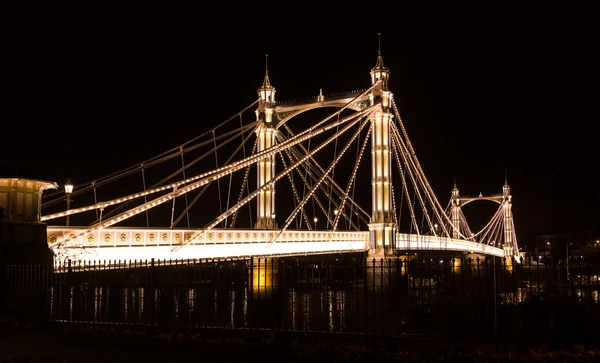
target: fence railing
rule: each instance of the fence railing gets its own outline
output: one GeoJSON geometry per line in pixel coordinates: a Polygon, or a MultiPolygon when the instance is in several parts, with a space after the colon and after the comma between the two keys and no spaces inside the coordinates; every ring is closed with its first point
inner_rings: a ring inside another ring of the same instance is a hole
{"type": "Polygon", "coordinates": [[[373,334],[439,334],[492,336],[525,334],[589,336],[598,330],[600,265],[587,263],[538,265],[527,259],[521,264],[501,258],[488,257],[480,260],[436,258],[370,260],[340,255],[336,258],[322,259],[316,257],[242,260],[232,261],[135,261],[69,262],[59,265],[5,265],[0,268],[0,311],[3,315],[38,321],[49,321],[69,323],[151,325],[168,328],[272,329],[290,331],[373,334]]]}

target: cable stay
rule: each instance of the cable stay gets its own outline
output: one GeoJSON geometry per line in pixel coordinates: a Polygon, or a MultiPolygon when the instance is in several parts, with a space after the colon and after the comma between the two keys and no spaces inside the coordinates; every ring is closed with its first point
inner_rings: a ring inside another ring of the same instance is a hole
{"type": "MultiPolygon", "coordinates": [[[[208,135],[212,134],[212,131],[221,128],[246,111],[258,103],[258,99],[225,121],[213,128],[201,134],[178,146],[168,150],[160,154],[105,176],[79,185],[75,186],[71,196],[76,196],[93,188],[97,188],[103,185],[114,181],[131,174],[140,171],[143,167],[147,168],[158,164],[176,157],[195,148],[203,146],[204,142],[192,148],[187,148],[187,146],[195,142],[208,135]]],[[[49,198],[58,197],[42,204],[42,208],[62,201],[65,193],[57,191],[48,194],[44,197],[49,198]]]]}

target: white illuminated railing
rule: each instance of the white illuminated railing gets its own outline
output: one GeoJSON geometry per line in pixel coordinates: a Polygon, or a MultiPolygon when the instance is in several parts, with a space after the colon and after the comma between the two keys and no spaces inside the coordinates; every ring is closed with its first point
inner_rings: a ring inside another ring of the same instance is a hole
{"type": "MultiPolygon", "coordinates": [[[[275,243],[270,243],[280,231],[274,230],[222,230],[216,229],[205,231],[194,229],[109,228],[74,238],[86,228],[47,226],[48,243],[55,245],[54,252],[58,258],[94,261],[101,260],[137,260],[152,259],[159,260],[182,259],[204,259],[258,256],[294,255],[356,251],[366,251],[369,247],[369,231],[305,231],[287,230],[282,232],[275,243]]],[[[505,254],[502,249],[469,241],[441,237],[410,234],[396,234],[396,250],[460,251],[487,254],[501,257],[505,254]]]]}
{"type": "Polygon", "coordinates": [[[486,254],[500,257],[504,257],[504,251],[502,248],[481,244],[476,242],[429,235],[403,234],[396,234],[396,249],[401,250],[427,250],[438,251],[442,250],[459,251],[486,254]]]}
{"type": "Polygon", "coordinates": [[[57,246],[54,250],[56,259],[62,260],[69,259],[83,261],[122,260],[148,260],[205,259],[259,256],[302,255],[306,254],[363,251],[367,250],[369,237],[368,232],[354,231],[339,231],[335,232],[319,231],[283,231],[275,243],[270,243],[279,231],[263,230],[211,230],[202,232],[196,229],[185,230],[137,228],[113,228],[101,230],[79,237],[70,237],[86,229],[71,227],[48,227],[48,242],[57,246]],[[182,241],[186,241],[184,247],[177,249],[173,247],[182,245],[182,241]]]}
{"type": "MultiPolygon", "coordinates": [[[[51,245],[58,244],[59,248],[80,247],[94,247],[98,248],[134,246],[180,246],[184,240],[186,245],[228,244],[269,243],[276,237],[279,231],[275,230],[238,230],[230,229],[224,230],[214,229],[206,231],[195,229],[161,229],[139,228],[109,228],[92,232],[86,235],[78,236],[86,229],[74,227],[56,227],[48,226],[48,241],[51,245]]],[[[275,243],[320,242],[358,242],[365,243],[365,249],[369,238],[368,232],[356,231],[302,231],[286,230],[279,235],[275,243]]]]}

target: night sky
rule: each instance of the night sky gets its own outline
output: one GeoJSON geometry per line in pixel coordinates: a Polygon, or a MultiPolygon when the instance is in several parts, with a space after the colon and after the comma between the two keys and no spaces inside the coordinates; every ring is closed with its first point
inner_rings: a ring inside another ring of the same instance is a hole
{"type": "Polygon", "coordinates": [[[77,184],[114,172],[178,145],[224,121],[255,100],[264,75],[265,54],[269,54],[269,74],[280,101],[316,96],[321,88],[327,94],[366,88],[370,85],[369,71],[375,64],[380,31],[383,60],[391,72],[391,88],[420,161],[442,205],[447,203],[455,175],[461,194],[500,193],[506,172],[513,195],[515,222],[520,242],[540,233],[598,230],[600,218],[600,149],[595,125],[598,121],[598,26],[588,17],[539,18],[544,20],[517,18],[475,22],[455,20],[442,21],[427,17],[409,17],[393,22],[393,30],[351,25],[328,31],[308,19],[304,25],[273,23],[272,28],[251,19],[226,18],[221,26],[209,25],[210,15],[169,12],[168,16],[140,1],[132,1],[107,20],[98,14],[71,18],[64,15],[48,22],[41,10],[9,32],[2,57],[9,60],[3,68],[8,79],[3,88],[9,91],[2,123],[4,129],[2,161],[34,171],[62,185],[69,177],[77,184]]]}

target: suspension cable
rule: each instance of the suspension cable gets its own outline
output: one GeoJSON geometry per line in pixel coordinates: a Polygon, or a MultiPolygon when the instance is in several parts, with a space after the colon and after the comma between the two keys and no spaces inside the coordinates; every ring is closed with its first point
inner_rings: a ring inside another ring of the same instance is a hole
{"type": "MultiPolygon", "coordinates": [[[[308,154],[303,157],[275,176],[270,180],[250,194],[237,204],[231,208],[205,227],[204,231],[196,234],[189,240],[196,239],[199,234],[211,229],[223,220],[227,216],[232,214],[234,210],[238,209],[247,203],[262,191],[271,187],[274,183],[293,170],[327,145],[338,135],[333,135],[308,154]]],[[[256,159],[282,151],[305,140],[306,134],[300,136],[296,135],[293,139],[293,143],[288,140],[282,144],[268,148],[258,153],[254,157],[249,159],[256,159]]],[[[350,121],[372,111],[375,107],[371,106],[360,111],[356,114],[339,121],[335,124],[348,123],[342,130],[340,134],[345,132],[356,124],[358,120],[350,121]]],[[[319,129],[322,133],[336,126],[335,125],[329,125],[319,129]]],[[[172,250],[177,251],[188,243],[183,243],[172,250]]]]}
{"type": "MultiPolygon", "coordinates": [[[[176,188],[198,179],[199,177],[197,176],[178,182],[170,184],[166,188],[158,186],[174,177],[181,171],[191,167],[211,154],[212,150],[211,149],[193,160],[184,167],[186,168],[180,168],[156,183],[150,188],[154,188],[141,194],[139,193],[123,198],[119,198],[121,202],[126,201],[124,203],[105,215],[108,217],[118,212],[130,204],[130,201],[142,195],[147,195],[165,190],[165,189],[176,188]]],[[[239,133],[231,136],[218,146],[218,149],[228,144],[232,141],[239,137],[239,133]]],[[[248,130],[254,129],[257,123],[252,123],[239,132],[242,133],[248,130]]],[[[172,225],[176,225],[182,218],[178,218],[172,225]]],[[[118,203],[103,203],[107,206],[118,203]]],[[[70,210],[65,213],[75,213],[75,210],[70,210]]],[[[225,134],[223,135],[229,135],[233,133],[233,131],[225,134]]],[[[86,211],[91,209],[80,210],[80,212],[86,211]]],[[[191,208],[192,207],[186,208],[186,212],[191,208]]],[[[233,130],[236,132],[239,130],[233,130]]]]}
{"type": "MultiPolygon", "coordinates": [[[[179,155],[176,151],[178,151],[180,147],[178,146],[153,157],[103,177],[89,183],[85,183],[80,186],[75,186],[72,196],[74,196],[84,192],[95,186],[99,187],[112,181],[117,180],[139,170],[141,165],[148,167],[152,166],[170,159],[179,155]]],[[[214,128],[217,129],[225,125],[235,118],[255,105],[259,101],[258,99],[231,117],[214,128]]],[[[42,204],[43,207],[62,201],[62,192],[55,192],[46,196],[50,198],[58,195],[59,197],[42,204]]],[[[186,146],[210,134],[211,130],[209,130],[193,138],[182,144],[182,146],[186,146]]]]}
{"type": "MultiPolygon", "coordinates": [[[[294,194],[294,207],[297,205],[295,204],[301,201],[300,197],[295,186],[293,179],[293,173],[290,173],[287,175],[291,185],[293,196],[294,194]]],[[[307,216],[303,209],[302,218],[303,216],[307,227],[311,230],[312,230],[312,226],[307,216]]],[[[287,169],[287,163],[285,159],[281,153],[279,155],[281,160],[285,170],[286,167],[287,169]]],[[[285,150],[286,153],[292,162],[293,159],[289,153],[289,150],[285,150]]]]}
{"type": "MultiPolygon", "coordinates": [[[[246,168],[239,194],[237,202],[239,203],[243,196],[244,190],[245,188],[249,194],[248,179],[251,166],[249,164],[246,168]]],[[[238,211],[240,210],[236,210],[232,217],[230,228],[233,228],[237,219],[238,211]]],[[[253,145],[251,154],[255,153],[257,146],[258,139],[256,137],[253,145]]],[[[250,214],[249,212],[250,218],[250,226],[252,226],[252,213],[249,208],[250,214]]],[[[244,146],[244,157],[246,157],[245,150],[244,146]]]]}
{"type": "MultiPolygon", "coordinates": [[[[324,169],[317,163],[315,159],[311,157],[309,160],[314,162],[312,163],[303,163],[301,166],[305,168],[307,175],[311,179],[307,179],[299,173],[305,185],[311,186],[311,180],[317,180],[318,178],[314,175],[312,170],[317,169],[316,174],[320,176],[324,174],[324,169]]],[[[326,180],[322,183],[332,183],[335,188],[334,191],[335,195],[342,198],[343,192],[342,188],[333,180],[331,179],[329,175],[326,175],[326,180]]],[[[294,148],[290,148],[291,153],[293,154],[296,160],[302,157],[300,156],[307,154],[307,150],[301,145],[299,146],[303,149],[302,154],[294,148]]],[[[363,213],[367,215],[365,211],[354,201],[353,200],[349,200],[350,203],[363,213]]],[[[324,215],[328,218],[331,224],[330,216],[322,205],[318,203],[320,208],[324,215]]],[[[326,186],[320,185],[319,187],[326,195],[328,192],[326,186]]],[[[352,223],[350,224],[357,229],[360,229],[352,223]]],[[[358,218],[365,219],[357,215],[358,218]]],[[[335,207],[340,208],[336,205],[335,207]]]]}
{"type": "MultiPolygon", "coordinates": [[[[342,200],[340,203],[341,206],[345,206],[346,199],[348,199],[349,190],[353,184],[354,186],[355,177],[357,173],[359,165],[367,145],[368,145],[369,137],[371,132],[371,128],[367,129],[367,134],[364,139],[360,151],[359,156],[356,162],[352,171],[351,177],[344,192],[342,200]]],[[[336,231],[337,229],[339,218],[342,213],[341,210],[335,217],[332,230],[336,231]]],[[[364,124],[359,127],[359,131],[368,123],[364,121],[364,124]]],[[[345,209],[346,208],[340,208],[345,209]]]]}
{"type": "MultiPolygon", "coordinates": [[[[136,193],[104,202],[97,203],[93,205],[75,209],[71,209],[67,211],[48,215],[41,217],[41,221],[48,220],[64,216],[88,211],[100,208],[105,208],[117,204],[135,199],[144,196],[167,190],[184,185],[219,172],[222,169],[218,169],[201,174],[187,179],[183,181],[175,182],[167,185],[159,186],[163,183],[179,173],[182,170],[178,170],[156,183],[148,190],[136,193]]],[[[212,153],[208,151],[194,160],[185,167],[188,168],[212,153]]],[[[222,147],[239,136],[235,134],[218,146],[222,147]]],[[[256,123],[252,123],[245,128],[249,129],[255,127],[256,123]]],[[[118,211],[118,208],[110,212],[109,215],[118,211]]]]}
{"type": "MultiPolygon", "coordinates": [[[[319,180],[313,173],[314,168],[310,163],[306,162],[301,165],[307,173],[306,177],[299,173],[304,185],[308,185],[310,187],[312,184],[312,180],[319,180]],[[308,176],[311,179],[307,179],[308,176]]],[[[314,198],[321,211],[329,221],[330,223],[334,223],[332,222],[331,217],[318,197],[314,196],[314,198]]],[[[299,152],[293,148],[286,150],[286,152],[292,161],[292,154],[296,161],[301,157],[299,152]]],[[[320,191],[321,189],[327,196],[328,194],[327,186],[321,185],[328,183],[325,180],[319,187],[320,191]]],[[[340,191],[334,190],[336,196],[341,197],[340,191]]],[[[341,209],[339,205],[338,205],[333,201],[335,207],[341,209]]],[[[358,226],[351,224],[353,226],[358,230],[358,226]]],[[[305,213],[304,207],[302,210],[305,213]]],[[[321,176],[324,173],[320,173],[321,176]]],[[[311,158],[310,160],[315,160],[311,158]]],[[[293,206],[296,207],[296,204],[293,206]]]]}
{"type": "MultiPolygon", "coordinates": [[[[417,157],[411,142],[409,137],[406,131],[396,104],[394,98],[392,98],[392,105],[398,121],[398,123],[407,142],[408,149],[409,149],[416,165],[418,171],[420,175],[425,175],[423,170],[417,157]]],[[[431,193],[433,204],[437,207],[434,210],[439,218],[438,209],[443,210],[429,183],[425,177],[424,180],[425,188],[431,193]]],[[[447,222],[450,222],[449,218],[447,222]]]]}
{"type": "MultiPolygon", "coordinates": [[[[209,182],[199,191],[190,204],[179,216],[171,227],[171,228],[178,223],[183,217],[184,213],[188,213],[189,211],[198,200],[206,191],[213,182],[209,182]]],[[[239,145],[229,157],[224,164],[228,164],[238,153],[244,147],[245,143],[239,145]]],[[[250,131],[252,134],[256,129],[256,125],[250,131]]]]}
{"type": "MultiPolygon", "coordinates": [[[[181,152],[182,170],[182,179],[184,180],[186,179],[185,168],[184,154],[182,153],[181,152]]],[[[189,212],[190,211],[186,212],[187,223],[187,227],[190,228],[191,227],[190,223],[190,219],[189,212]]],[[[187,192],[184,196],[185,200],[186,209],[188,209],[189,204],[188,201],[188,197],[187,192]]]]}
{"type": "MultiPolygon", "coordinates": [[[[243,168],[259,159],[282,151],[304,141],[309,137],[304,132],[281,144],[277,145],[261,151],[249,157],[226,166],[198,175],[193,178],[194,182],[178,189],[174,188],[180,184],[175,183],[158,188],[165,191],[169,186],[174,189],[172,192],[132,209],[92,226],[76,235],[72,235],[62,241],[57,241],[50,246],[61,245],[73,239],[93,232],[100,229],[105,228],[159,205],[173,198],[196,189],[217,179],[243,168]]],[[[336,126],[336,124],[349,123],[344,130],[356,124],[357,121],[349,122],[357,117],[370,112],[374,109],[374,105],[363,109],[350,117],[346,117],[338,122],[315,129],[313,135],[319,134],[329,130],[336,126]]],[[[258,189],[235,206],[229,209],[225,214],[230,215],[233,209],[237,209],[251,199],[259,192],[270,186],[283,176],[278,176],[267,183],[262,187],[258,189]]],[[[330,142],[330,139],[320,147],[314,150],[310,154],[303,157],[302,162],[330,142]]],[[[217,220],[217,224],[222,221],[223,214],[217,220]]],[[[209,229],[215,227],[211,223],[209,229]]],[[[288,173],[290,169],[283,172],[288,173]]],[[[296,167],[297,163],[292,166],[296,167]]],[[[322,120],[319,124],[323,124],[322,120]]]]}
{"type": "MultiPolygon", "coordinates": [[[[267,246],[272,245],[279,237],[283,231],[287,229],[292,220],[298,212],[299,209],[305,204],[307,200],[315,191],[317,186],[322,183],[322,182],[329,173],[335,166],[339,160],[348,149],[356,138],[360,133],[367,123],[363,123],[358,129],[352,137],[346,144],[340,153],[334,160],[326,170],[324,174],[319,178],[316,185],[312,187],[307,196],[303,200],[295,209],[292,213],[288,218],[283,227],[276,235],[273,239],[267,246]]],[[[345,127],[341,133],[335,133],[334,138],[338,137],[350,128],[350,126],[354,126],[359,121],[354,121],[349,125],[345,127]]]]}
{"type": "MultiPolygon", "coordinates": [[[[146,192],[145,170],[145,169],[142,164],[141,167],[141,171],[143,187],[143,191],[146,192]]],[[[145,213],[146,219],[146,224],[148,228],[149,226],[149,215],[147,210],[145,213]]],[[[144,195],[144,202],[147,203],[147,195],[144,195]]],[[[96,204],[98,204],[97,202],[96,200],[96,204]]]]}
{"type": "MultiPolygon", "coordinates": [[[[402,159],[398,155],[398,147],[397,142],[392,142],[392,149],[394,153],[397,166],[400,172],[403,189],[405,191],[407,203],[411,218],[412,224],[411,222],[411,227],[416,224],[416,219],[414,211],[414,207],[409,194],[408,185],[405,177],[404,170],[400,162],[402,159]]],[[[391,141],[394,141],[393,137],[391,141]]],[[[406,165],[406,160],[405,163],[406,165]]]]}
{"type": "MultiPolygon", "coordinates": [[[[337,137],[334,143],[334,149],[333,158],[335,159],[337,156],[337,148],[338,140],[337,137]]],[[[331,172],[331,179],[335,181],[335,167],[334,167],[331,172]]],[[[327,212],[329,213],[327,214],[331,213],[331,198],[329,198],[328,208],[327,212]]],[[[333,186],[330,183],[329,188],[329,195],[331,195],[333,186]]],[[[339,130],[339,125],[336,129],[336,134],[339,130]]],[[[329,224],[329,218],[327,221],[327,228],[329,224]]],[[[339,121],[340,114],[338,114],[338,119],[339,121]]],[[[337,214],[335,217],[336,217],[337,220],[337,214]]],[[[343,205],[343,203],[340,204],[343,205]]]]}
{"type": "MultiPolygon", "coordinates": [[[[312,165],[317,168],[319,174],[323,174],[325,171],[317,161],[317,160],[311,157],[309,160],[313,163],[307,165],[312,169],[314,169],[312,165]]],[[[343,189],[332,179],[328,175],[327,177],[328,182],[332,183],[335,188],[337,196],[343,193],[343,189]]],[[[308,154],[308,150],[302,144],[298,144],[298,146],[301,150],[301,153],[297,152],[293,147],[291,151],[300,155],[304,155],[308,154]]],[[[351,203],[361,212],[366,216],[370,217],[370,214],[368,213],[356,203],[351,199],[351,203]]],[[[285,125],[289,133],[293,134],[292,130],[286,125],[285,125]]]]}
{"type": "MultiPolygon", "coordinates": [[[[221,196],[220,179],[218,179],[217,182],[218,198],[219,206],[219,210],[222,215],[223,209],[223,204],[222,206],[221,196]]],[[[215,136],[215,131],[213,128],[214,153],[215,151],[215,168],[218,169],[219,167],[217,152],[217,146],[215,136]]]]}

